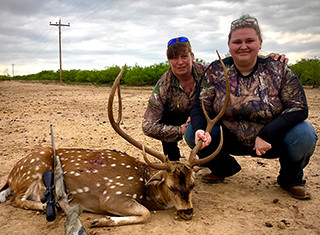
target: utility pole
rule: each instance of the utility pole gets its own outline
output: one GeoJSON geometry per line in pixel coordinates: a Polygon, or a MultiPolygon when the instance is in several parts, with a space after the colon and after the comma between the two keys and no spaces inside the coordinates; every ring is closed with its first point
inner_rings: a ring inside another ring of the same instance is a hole
{"type": "Polygon", "coordinates": [[[61,19],[59,19],[59,24],[57,23],[53,24],[52,25],[50,21],[50,26],[59,26],[59,50],[60,66],[60,83],[62,83],[62,64],[61,49],[61,26],[65,26],[69,27],[70,25],[70,23],[66,24],[61,24],[61,19]]]}
{"type": "Polygon", "coordinates": [[[14,64],[12,64],[12,78],[14,78],[14,64]]]}

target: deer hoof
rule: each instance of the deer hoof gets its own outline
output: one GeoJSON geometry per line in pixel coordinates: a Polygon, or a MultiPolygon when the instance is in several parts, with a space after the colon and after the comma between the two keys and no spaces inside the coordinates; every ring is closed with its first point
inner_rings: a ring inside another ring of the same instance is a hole
{"type": "Polygon", "coordinates": [[[97,223],[98,224],[99,224],[99,220],[95,219],[97,220],[95,220],[90,224],[90,228],[94,227],[98,227],[97,223]]]}
{"type": "Polygon", "coordinates": [[[109,226],[113,226],[115,225],[113,220],[112,220],[110,216],[106,216],[105,218],[96,219],[91,223],[90,228],[94,227],[109,226]]]}

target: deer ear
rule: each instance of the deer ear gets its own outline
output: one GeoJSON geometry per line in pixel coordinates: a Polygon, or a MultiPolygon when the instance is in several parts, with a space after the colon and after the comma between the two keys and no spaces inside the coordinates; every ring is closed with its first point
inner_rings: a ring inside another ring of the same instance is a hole
{"type": "Polygon", "coordinates": [[[156,184],[160,184],[165,181],[165,176],[164,171],[160,171],[158,172],[150,178],[146,184],[147,185],[156,184]]]}

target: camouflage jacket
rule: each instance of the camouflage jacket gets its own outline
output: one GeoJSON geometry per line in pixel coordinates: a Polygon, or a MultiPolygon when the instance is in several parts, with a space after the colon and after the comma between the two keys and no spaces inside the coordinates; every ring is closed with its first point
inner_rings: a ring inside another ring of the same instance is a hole
{"type": "MultiPolygon", "coordinates": [[[[281,62],[270,59],[258,58],[257,63],[253,71],[247,76],[242,76],[235,66],[231,56],[223,60],[227,69],[231,91],[230,102],[224,115],[221,120],[224,126],[243,144],[249,146],[253,146],[256,136],[258,136],[270,143],[279,135],[284,134],[289,128],[305,119],[308,114],[308,108],[305,94],[301,84],[296,74],[288,66],[281,62]]],[[[201,82],[198,92],[198,96],[191,114],[192,121],[192,125],[195,130],[200,129],[205,129],[206,122],[201,109],[200,100],[203,99],[205,107],[211,117],[216,115],[221,109],[224,103],[226,90],[223,70],[219,61],[214,61],[208,68],[201,82]]]]}
{"type": "MultiPolygon", "coordinates": [[[[175,142],[182,139],[180,131],[180,126],[186,122],[190,114],[195,98],[195,92],[189,97],[179,84],[178,80],[174,75],[170,69],[164,73],[157,83],[149,99],[147,108],[143,118],[142,128],[145,134],[151,137],[168,142],[175,142]]],[[[200,63],[194,62],[192,68],[195,81],[196,90],[198,86],[200,78],[202,77],[207,66],[200,63]]]]}

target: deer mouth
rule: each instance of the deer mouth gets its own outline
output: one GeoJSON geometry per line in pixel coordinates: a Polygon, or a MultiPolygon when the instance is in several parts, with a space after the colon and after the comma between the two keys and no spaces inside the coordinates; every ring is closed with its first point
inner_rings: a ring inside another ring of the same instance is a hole
{"type": "Polygon", "coordinates": [[[184,220],[191,220],[193,216],[193,208],[185,210],[178,210],[177,213],[180,218],[184,220]]]}

